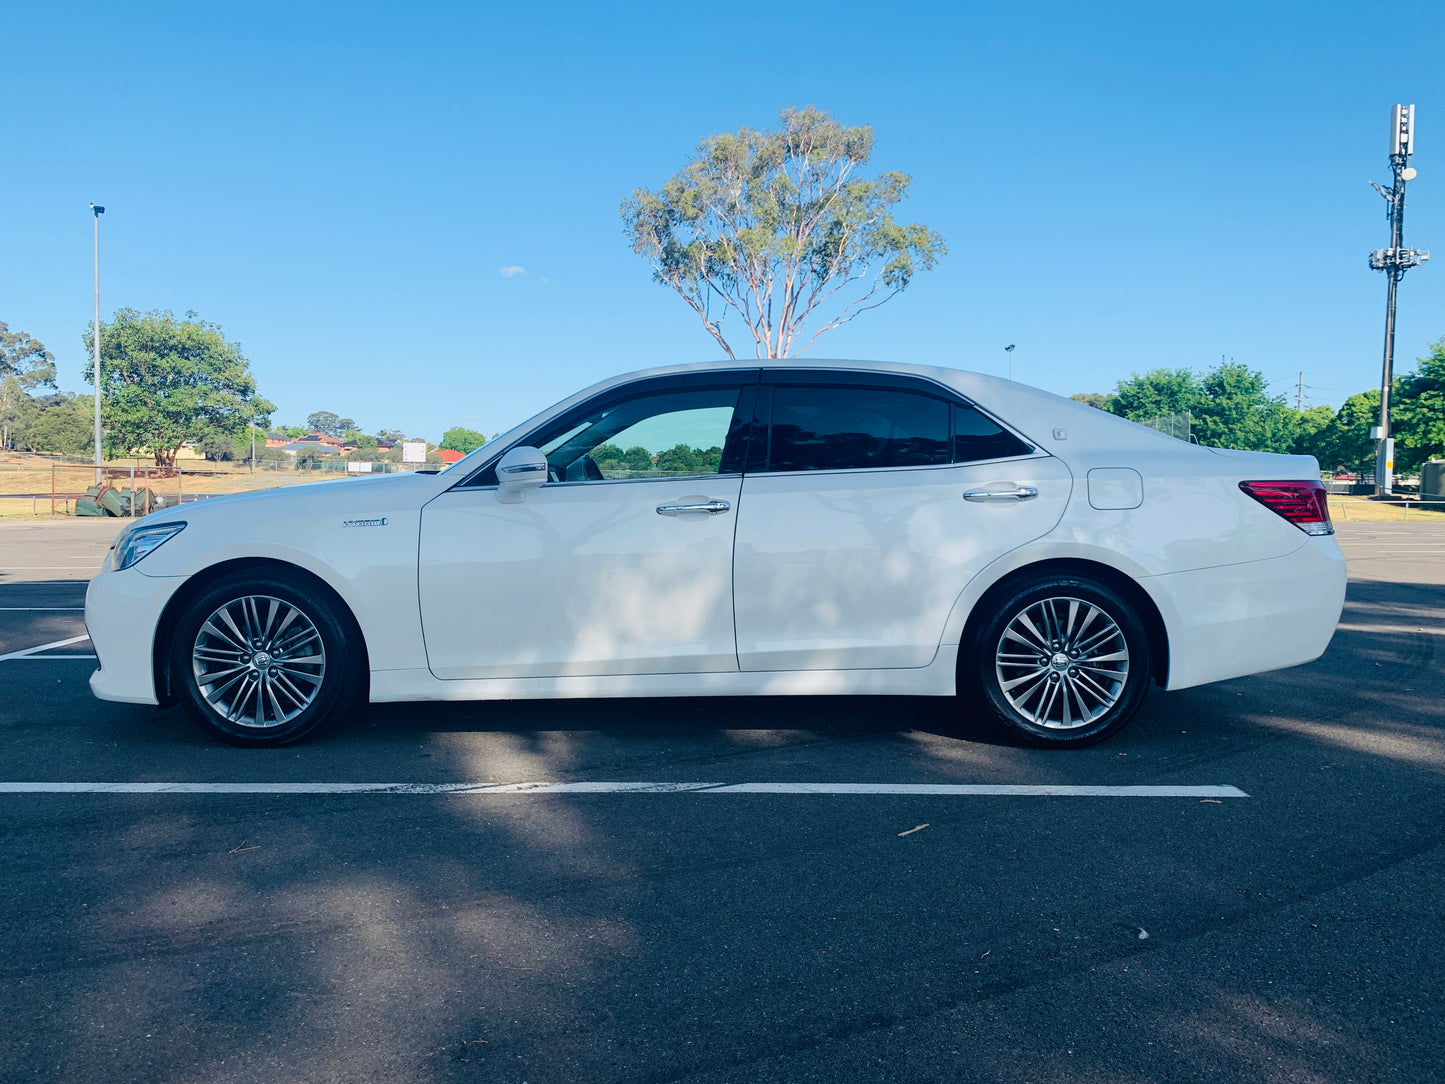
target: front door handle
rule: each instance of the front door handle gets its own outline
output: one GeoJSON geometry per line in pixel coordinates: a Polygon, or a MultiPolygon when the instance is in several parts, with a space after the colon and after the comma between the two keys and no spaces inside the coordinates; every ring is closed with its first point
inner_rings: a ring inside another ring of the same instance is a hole
{"type": "Polygon", "coordinates": [[[673,516],[692,514],[717,515],[729,511],[731,506],[727,500],[713,499],[703,502],[695,502],[668,504],[659,505],[656,510],[658,514],[673,516]]]}
{"type": "Polygon", "coordinates": [[[1021,502],[1036,498],[1039,492],[1037,488],[1026,486],[1017,486],[1011,489],[993,489],[971,490],[963,494],[964,499],[972,502],[993,503],[1021,502]]]}

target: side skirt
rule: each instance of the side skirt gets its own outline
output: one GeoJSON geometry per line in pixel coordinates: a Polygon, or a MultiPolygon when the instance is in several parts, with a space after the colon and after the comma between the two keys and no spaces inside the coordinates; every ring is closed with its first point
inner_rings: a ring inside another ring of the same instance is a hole
{"type": "Polygon", "coordinates": [[[907,695],[950,696],[955,693],[958,645],[944,644],[930,665],[918,668],[626,675],[550,678],[438,679],[427,669],[373,670],[370,676],[370,701],[376,703],[419,701],[452,701],[517,699],[787,695],[907,695]]]}

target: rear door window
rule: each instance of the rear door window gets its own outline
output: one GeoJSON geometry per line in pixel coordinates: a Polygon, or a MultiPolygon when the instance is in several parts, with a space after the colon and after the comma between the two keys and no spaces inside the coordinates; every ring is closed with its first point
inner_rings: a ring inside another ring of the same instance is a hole
{"type": "Polygon", "coordinates": [[[951,405],[941,399],[895,389],[842,387],[815,385],[773,387],[768,469],[773,472],[904,467],[944,464],[951,462],[951,405]]]}

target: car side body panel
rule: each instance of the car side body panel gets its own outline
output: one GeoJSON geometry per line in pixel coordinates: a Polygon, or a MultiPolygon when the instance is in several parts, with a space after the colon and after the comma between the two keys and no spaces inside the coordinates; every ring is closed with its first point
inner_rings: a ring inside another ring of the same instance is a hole
{"type": "Polygon", "coordinates": [[[1073,480],[1064,462],[1046,455],[1011,460],[878,470],[749,474],[743,483],[735,549],[737,649],[740,669],[761,671],[923,667],[933,662],[953,600],[978,572],[1000,556],[1054,528],[1068,503],[1073,480]],[[964,495],[1014,491],[1022,486],[1035,492],[1028,500],[969,501],[964,495]]]}
{"type": "MultiPolygon", "coordinates": [[[[526,433],[592,396],[644,378],[722,369],[719,365],[674,366],[610,378],[562,401],[472,454],[442,475],[396,475],[305,485],[190,504],[153,514],[147,522],[185,520],[188,527],[131,569],[97,575],[87,597],[87,620],[102,668],[91,681],[98,697],[137,703],[156,703],[152,669],[156,627],[166,604],[189,579],[233,560],[267,559],[304,569],[333,589],[355,616],[366,643],[373,701],[571,696],[646,696],[858,693],[948,695],[954,692],[957,651],[970,613],[989,588],[1042,562],[1059,559],[1095,562],[1128,577],[1153,600],[1168,635],[1171,689],[1308,661],[1325,649],[1342,605],[1346,568],[1332,538],[1313,538],[1238,491],[1239,479],[1319,478],[1313,459],[1200,449],[1075,402],[1002,379],[938,368],[879,363],[789,360],[788,366],[841,372],[900,373],[946,387],[999,419],[1073,476],[1072,486],[1039,534],[960,567],[958,577],[938,583],[929,604],[944,615],[932,656],[915,644],[884,666],[845,665],[820,653],[809,668],[673,674],[646,673],[439,679],[428,668],[417,588],[421,510],[427,503],[494,461],[526,433]],[[1093,469],[1116,486],[1091,501],[1087,478],[1093,469]],[[1141,474],[1139,501],[1131,508],[1128,471],[1141,474]]],[[[737,512],[748,515],[748,481],[745,477],[737,512]]]]}

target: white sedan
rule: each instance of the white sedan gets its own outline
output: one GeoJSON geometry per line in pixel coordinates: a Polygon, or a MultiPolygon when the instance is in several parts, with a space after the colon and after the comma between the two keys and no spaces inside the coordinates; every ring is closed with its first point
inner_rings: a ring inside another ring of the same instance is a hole
{"type": "Polygon", "coordinates": [[[1172,690],[1308,662],[1325,651],[1342,610],[1346,574],[1313,458],[1204,449],[1025,385],[952,369],[871,362],[790,362],[665,367],[606,380],[559,403],[441,472],[385,475],[219,498],[153,513],[124,530],[87,594],[86,621],[100,664],[90,684],[100,698],[147,705],[181,702],[208,732],[242,745],[283,745],[344,714],[349,703],[566,697],[844,694],[959,696],[961,711],[987,713],[1025,742],[1055,747],[1088,745],[1122,729],[1154,682],[1172,690]]]}

